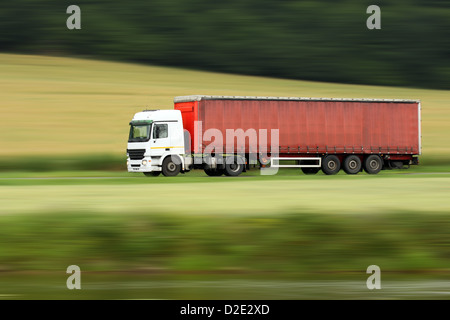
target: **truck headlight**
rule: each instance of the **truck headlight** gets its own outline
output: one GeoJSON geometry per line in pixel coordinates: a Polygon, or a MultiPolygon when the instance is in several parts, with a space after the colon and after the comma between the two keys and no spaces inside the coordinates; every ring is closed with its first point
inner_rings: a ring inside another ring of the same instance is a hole
{"type": "Polygon", "coordinates": [[[143,166],[147,165],[147,160],[142,160],[142,165],[145,165],[143,166]]]}
{"type": "Polygon", "coordinates": [[[130,161],[128,159],[127,162],[127,166],[129,166],[130,161]]]}

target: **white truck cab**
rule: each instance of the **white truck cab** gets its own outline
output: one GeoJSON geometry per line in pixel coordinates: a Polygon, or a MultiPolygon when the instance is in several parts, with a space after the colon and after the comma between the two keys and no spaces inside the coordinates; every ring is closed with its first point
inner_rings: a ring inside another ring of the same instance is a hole
{"type": "Polygon", "coordinates": [[[127,168],[128,172],[141,172],[147,175],[157,176],[162,173],[167,176],[174,176],[181,172],[189,171],[190,157],[185,156],[185,146],[182,116],[180,110],[146,110],[141,112],[136,113],[130,123],[130,129],[127,150],[127,168]]]}

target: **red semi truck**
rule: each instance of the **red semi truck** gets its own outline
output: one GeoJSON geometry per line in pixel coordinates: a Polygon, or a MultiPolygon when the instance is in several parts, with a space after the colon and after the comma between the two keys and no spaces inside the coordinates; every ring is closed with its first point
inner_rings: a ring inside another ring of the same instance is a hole
{"type": "Polygon", "coordinates": [[[174,98],[174,110],[147,110],[136,114],[131,122],[127,153],[128,172],[142,172],[149,176],[156,176],[162,173],[169,177],[195,168],[204,170],[210,176],[228,175],[235,176],[255,166],[266,168],[297,167],[307,174],[315,174],[321,170],[326,174],[331,175],[343,170],[349,175],[364,171],[373,175],[384,169],[401,168],[418,164],[418,157],[421,153],[421,101],[390,99],[358,99],[216,96],[193,95],[174,98]]]}

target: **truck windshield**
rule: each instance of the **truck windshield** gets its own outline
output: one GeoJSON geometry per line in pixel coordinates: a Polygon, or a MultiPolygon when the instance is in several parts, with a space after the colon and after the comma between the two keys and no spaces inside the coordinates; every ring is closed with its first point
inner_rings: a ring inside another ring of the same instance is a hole
{"type": "Polygon", "coordinates": [[[130,131],[129,138],[128,142],[141,142],[148,141],[150,137],[150,132],[151,124],[131,124],[130,127],[130,131]]]}

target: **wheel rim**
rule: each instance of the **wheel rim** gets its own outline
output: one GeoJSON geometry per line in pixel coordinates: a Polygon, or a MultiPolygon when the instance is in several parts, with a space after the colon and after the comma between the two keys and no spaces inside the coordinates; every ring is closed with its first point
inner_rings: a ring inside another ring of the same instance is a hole
{"type": "Polygon", "coordinates": [[[378,170],[379,166],[379,162],[376,160],[374,159],[370,161],[369,164],[370,169],[374,170],[378,170]]]}
{"type": "Polygon", "coordinates": [[[332,160],[333,161],[329,161],[327,165],[330,170],[335,170],[337,168],[337,164],[336,162],[332,160]]]}
{"type": "Polygon", "coordinates": [[[349,160],[348,166],[349,168],[354,170],[355,169],[358,167],[358,164],[356,160],[351,160],[350,162],[349,160]]]}
{"type": "Polygon", "coordinates": [[[174,171],[176,170],[176,166],[173,162],[169,162],[171,163],[168,163],[167,168],[168,170],[173,172],[174,171]]]}
{"type": "Polygon", "coordinates": [[[240,164],[230,164],[229,169],[231,170],[229,171],[235,172],[239,171],[240,166],[238,165],[240,164]]]}

